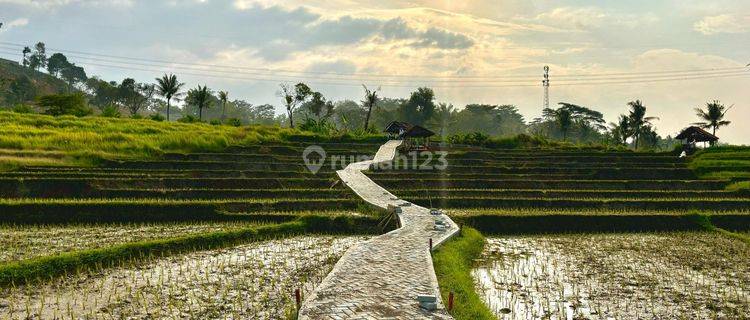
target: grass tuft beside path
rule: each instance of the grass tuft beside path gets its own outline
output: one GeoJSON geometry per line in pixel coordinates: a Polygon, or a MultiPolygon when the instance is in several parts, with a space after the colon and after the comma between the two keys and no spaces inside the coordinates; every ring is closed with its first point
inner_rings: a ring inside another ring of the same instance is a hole
{"type": "Polygon", "coordinates": [[[454,305],[451,314],[457,320],[469,319],[473,320],[488,319],[497,319],[494,315],[485,305],[475,290],[474,283],[471,273],[473,261],[481,255],[485,242],[484,237],[477,231],[471,228],[463,227],[459,236],[449,241],[435,251],[433,255],[433,261],[440,288],[442,298],[447,307],[450,292],[454,292],[454,305]]]}

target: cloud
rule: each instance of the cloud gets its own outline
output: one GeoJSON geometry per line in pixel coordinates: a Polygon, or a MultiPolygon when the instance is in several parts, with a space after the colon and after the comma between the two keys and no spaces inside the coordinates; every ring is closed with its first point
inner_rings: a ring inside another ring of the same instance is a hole
{"type": "Polygon", "coordinates": [[[357,67],[355,63],[349,60],[341,59],[333,61],[326,61],[316,62],[309,65],[305,70],[309,72],[323,73],[327,73],[329,72],[346,74],[355,73],[357,72],[357,67]]]}
{"type": "Polygon", "coordinates": [[[0,0],[0,4],[22,5],[36,9],[40,9],[47,10],[62,7],[73,4],[89,6],[133,6],[133,0],[37,0],[0,0]]]}
{"type": "Polygon", "coordinates": [[[325,19],[318,15],[314,20],[299,27],[291,33],[283,35],[262,46],[257,52],[263,57],[269,60],[286,59],[290,54],[325,46],[343,46],[369,43],[378,38],[386,42],[394,42],[398,45],[403,45],[415,48],[466,49],[474,45],[474,40],[466,35],[435,27],[429,27],[423,30],[412,26],[405,20],[400,18],[384,19],[344,15],[335,18],[325,19]]]}
{"type": "Polygon", "coordinates": [[[410,38],[416,36],[416,31],[407,25],[406,21],[401,18],[396,18],[386,21],[382,26],[381,31],[381,35],[386,39],[403,39],[410,38]]]}
{"type": "Polygon", "coordinates": [[[729,68],[734,67],[741,68],[743,64],[734,60],[715,55],[705,55],[696,53],[686,52],[675,49],[653,49],[645,52],[637,56],[633,59],[633,67],[637,70],[649,71],[658,70],[685,70],[696,69],[719,68],[729,68]]]}
{"type": "Polygon", "coordinates": [[[465,49],[474,45],[474,41],[470,38],[464,35],[432,27],[419,35],[418,40],[413,46],[418,47],[435,47],[443,49],[465,49]]]}
{"type": "Polygon", "coordinates": [[[722,15],[709,16],[705,17],[694,24],[693,29],[705,35],[710,35],[720,33],[744,33],[750,31],[750,15],[740,16],[742,15],[728,14],[720,14],[722,15]]]}
{"type": "Polygon", "coordinates": [[[28,25],[29,21],[27,18],[19,18],[14,20],[13,20],[4,24],[3,25],[1,29],[0,27],[0,32],[6,32],[18,27],[22,27],[28,25]]]}
{"type": "Polygon", "coordinates": [[[348,44],[355,43],[374,35],[382,26],[384,22],[380,20],[368,18],[357,18],[350,16],[343,16],[336,19],[326,20],[321,20],[307,26],[304,31],[306,42],[311,45],[348,44]]]}
{"type": "Polygon", "coordinates": [[[606,11],[598,7],[559,7],[550,11],[539,14],[531,19],[520,19],[527,20],[542,24],[568,29],[583,31],[602,27],[608,25],[615,25],[633,28],[643,24],[650,24],[659,20],[657,16],[649,13],[645,14],[628,14],[606,11]]]}

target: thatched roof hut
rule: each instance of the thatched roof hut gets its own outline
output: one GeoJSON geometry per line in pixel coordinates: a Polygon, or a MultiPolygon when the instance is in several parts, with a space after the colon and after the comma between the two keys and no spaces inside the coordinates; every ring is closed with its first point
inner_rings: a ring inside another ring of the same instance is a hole
{"type": "Polygon", "coordinates": [[[383,131],[396,138],[404,140],[402,147],[406,149],[417,150],[425,150],[429,148],[430,142],[429,138],[435,135],[435,133],[421,126],[399,121],[393,121],[387,125],[383,131]]]}
{"type": "Polygon", "coordinates": [[[686,144],[690,143],[699,142],[708,142],[713,143],[719,140],[718,137],[697,126],[691,126],[682,130],[675,138],[681,140],[685,140],[686,144]]]}
{"type": "Polygon", "coordinates": [[[395,121],[391,121],[386,127],[383,132],[388,133],[395,136],[399,136],[409,130],[412,126],[411,124],[405,122],[395,121]]]}
{"type": "Polygon", "coordinates": [[[391,121],[386,127],[383,132],[388,133],[394,136],[401,138],[428,138],[435,135],[435,133],[421,126],[399,121],[391,121]]]}
{"type": "Polygon", "coordinates": [[[403,135],[404,138],[428,138],[435,135],[435,133],[421,126],[417,125],[413,125],[412,127],[407,130],[406,131],[403,135]]]}

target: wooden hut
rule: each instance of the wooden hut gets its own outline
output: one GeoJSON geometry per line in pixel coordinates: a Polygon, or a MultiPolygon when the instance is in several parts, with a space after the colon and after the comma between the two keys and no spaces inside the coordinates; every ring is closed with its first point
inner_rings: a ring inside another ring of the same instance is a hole
{"type": "Polygon", "coordinates": [[[431,137],[435,135],[435,133],[421,126],[398,121],[393,121],[385,128],[384,132],[389,134],[392,138],[404,140],[403,147],[412,150],[427,150],[429,147],[431,137]]]}
{"type": "Polygon", "coordinates": [[[397,139],[401,139],[404,133],[409,130],[412,126],[411,124],[404,122],[397,121],[393,121],[388,124],[383,132],[387,133],[391,138],[397,139]]]}
{"type": "Polygon", "coordinates": [[[682,130],[675,138],[681,140],[683,144],[683,150],[689,153],[693,151],[697,142],[707,142],[712,144],[719,140],[718,137],[697,126],[691,126],[682,130]]]}

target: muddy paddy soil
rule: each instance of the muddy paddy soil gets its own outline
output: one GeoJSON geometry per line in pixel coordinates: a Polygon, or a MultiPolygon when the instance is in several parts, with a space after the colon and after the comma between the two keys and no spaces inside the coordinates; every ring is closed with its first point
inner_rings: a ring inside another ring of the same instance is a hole
{"type": "Polygon", "coordinates": [[[295,310],[294,290],[299,288],[304,295],[311,292],[322,280],[345,251],[354,244],[367,239],[363,237],[319,237],[300,237],[260,242],[227,249],[192,253],[180,256],[160,258],[151,262],[108,269],[100,272],[74,275],[47,283],[0,289],[0,319],[154,319],[158,318],[185,319],[282,319],[295,310]]]}
{"type": "Polygon", "coordinates": [[[714,233],[695,233],[686,233],[541,235],[489,238],[482,257],[473,272],[477,290],[490,308],[502,319],[750,319],[750,246],[740,241],[714,233]]]}

